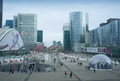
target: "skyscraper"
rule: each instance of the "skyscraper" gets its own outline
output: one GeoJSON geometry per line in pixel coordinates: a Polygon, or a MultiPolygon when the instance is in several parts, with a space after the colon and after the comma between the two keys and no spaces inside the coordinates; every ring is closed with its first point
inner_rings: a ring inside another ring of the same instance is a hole
{"type": "Polygon", "coordinates": [[[14,28],[16,28],[18,30],[22,37],[24,44],[27,45],[33,44],[37,42],[37,15],[35,14],[31,14],[19,13],[18,16],[14,16],[14,28]]]}
{"type": "Polygon", "coordinates": [[[2,19],[3,7],[3,0],[0,0],[0,28],[2,28],[2,19]]]}
{"type": "Polygon", "coordinates": [[[118,47],[119,49],[120,45],[120,18],[111,18],[107,20],[107,23],[101,23],[99,27],[90,31],[89,34],[89,42],[90,46],[94,46],[109,47],[118,47]]]}
{"type": "Polygon", "coordinates": [[[71,50],[70,37],[70,28],[68,23],[66,23],[65,25],[64,23],[63,30],[63,40],[64,48],[66,51],[70,51],[71,50]]]}
{"type": "Polygon", "coordinates": [[[8,26],[9,28],[13,28],[13,20],[6,20],[5,26],[8,26]]]}
{"type": "Polygon", "coordinates": [[[42,30],[38,30],[37,33],[37,42],[43,42],[43,31],[42,30]]]}
{"type": "Polygon", "coordinates": [[[87,13],[79,12],[71,12],[69,17],[70,23],[69,21],[70,25],[69,23],[70,27],[70,34],[71,46],[73,50],[76,50],[76,46],[78,50],[79,48],[80,44],[82,47],[85,43],[85,39],[86,31],[88,28],[87,29],[88,25],[88,19],[87,21],[88,17],[87,19],[88,15],[87,13]],[[79,46],[77,46],[78,44],[79,46]]]}

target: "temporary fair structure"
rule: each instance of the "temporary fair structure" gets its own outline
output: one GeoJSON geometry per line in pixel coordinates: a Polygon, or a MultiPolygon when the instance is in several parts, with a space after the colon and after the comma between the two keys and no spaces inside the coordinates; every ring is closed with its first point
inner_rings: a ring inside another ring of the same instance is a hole
{"type": "Polygon", "coordinates": [[[99,70],[106,69],[112,69],[112,60],[107,56],[103,54],[98,54],[93,56],[91,56],[93,57],[89,59],[89,65],[90,69],[94,70],[93,69],[99,70]]]}

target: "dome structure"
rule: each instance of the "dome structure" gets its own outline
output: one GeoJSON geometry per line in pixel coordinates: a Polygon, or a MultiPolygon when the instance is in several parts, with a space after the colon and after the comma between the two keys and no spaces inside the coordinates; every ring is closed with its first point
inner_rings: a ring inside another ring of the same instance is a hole
{"type": "Polygon", "coordinates": [[[103,54],[99,54],[95,55],[91,58],[89,60],[89,65],[91,69],[112,69],[112,60],[110,58],[103,54]]]}

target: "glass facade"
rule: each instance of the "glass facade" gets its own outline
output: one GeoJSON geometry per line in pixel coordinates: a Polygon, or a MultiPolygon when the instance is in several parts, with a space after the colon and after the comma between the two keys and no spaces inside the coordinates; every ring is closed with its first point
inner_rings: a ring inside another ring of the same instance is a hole
{"type": "Polygon", "coordinates": [[[71,45],[73,49],[75,44],[76,43],[85,43],[85,40],[86,30],[88,30],[88,14],[84,14],[83,12],[74,12],[70,13],[70,18],[69,16],[70,22],[69,26],[70,24],[70,35],[71,45]]]}
{"type": "Polygon", "coordinates": [[[8,26],[9,28],[13,28],[13,20],[6,20],[5,26],[8,26]]]}
{"type": "Polygon", "coordinates": [[[103,25],[102,25],[96,29],[90,31],[89,34],[89,40],[90,40],[89,44],[92,46],[97,46],[112,47],[120,47],[120,19],[108,19],[107,23],[103,25]],[[91,32],[95,31],[94,32],[94,33],[91,32]]]}
{"type": "Polygon", "coordinates": [[[0,0],[0,28],[2,28],[2,19],[3,7],[3,0],[0,0]]]}
{"type": "Polygon", "coordinates": [[[70,31],[69,24],[65,24],[63,28],[63,32],[64,30],[63,35],[63,44],[65,45],[63,45],[65,50],[70,51],[71,50],[70,37],[70,31]]]}
{"type": "Polygon", "coordinates": [[[37,42],[43,42],[43,31],[42,30],[38,30],[37,33],[37,42]]]}
{"type": "Polygon", "coordinates": [[[70,31],[64,31],[64,49],[68,51],[72,50],[71,49],[70,42],[70,31]]]}
{"type": "Polygon", "coordinates": [[[37,42],[37,15],[35,14],[25,14],[19,13],[18,16],[14,16],[14,28],[16,28],[20,33],[22,37],[23,41],[25,45],[29,44],[33,44],[37,42]]]}

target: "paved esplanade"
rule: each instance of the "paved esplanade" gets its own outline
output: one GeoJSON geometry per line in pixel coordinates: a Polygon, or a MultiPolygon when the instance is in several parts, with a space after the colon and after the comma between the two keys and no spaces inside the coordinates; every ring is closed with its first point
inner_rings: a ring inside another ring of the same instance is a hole
{"type": "Polygon", "coordinates": [[[56,72],[33,72],[32,74],[20,73],[15,72],[14,74],[10,74],[7,72],[0,72],[0,81],[78,81],[74,76],[71,78],[70,79],[69,75],[65,77],[64,72],[65,71],[70,72],[63,66],[62,66],[58,68],[56,72]]]}
{"type": "Polygon", "coordinates": [[[114,69],[111,71],[96,71],[96,72],[89,70],[85,69],[85,67],[87,64],[83,62],[83,65],[82,66],[78,66],[77,63],[73,63],[63,62],[65,63],[67,68],[72,71],[73,71],[75,76],[81,80],[78,81],[82,80],[80,81],[120,81],[120,65],[114,66],[114,69]]]}
{"type": "Polygon", "coordinates": [[[65,66],[56,66],[57,70],[56,68],[56,72],[33,72],[32,74],[20,73],[15,72],[14,74],[10,74],[7,72],[0,72],[0,81],[120,81],[120,65],[114,66],[114,69],[111,71],[97,71],[95,72],[85,69],[85,66],[88,64],[85,62],[84,61],[81,67],[80,65],[78,66],[77,62],[73,62],[63,61],[64,65],[65,66]],[[71,79],[68,74],[67,78],[66,76],[65,78],[64,71],[70,72],[71,71],[73,72],[73,76],[71,79]]]}

